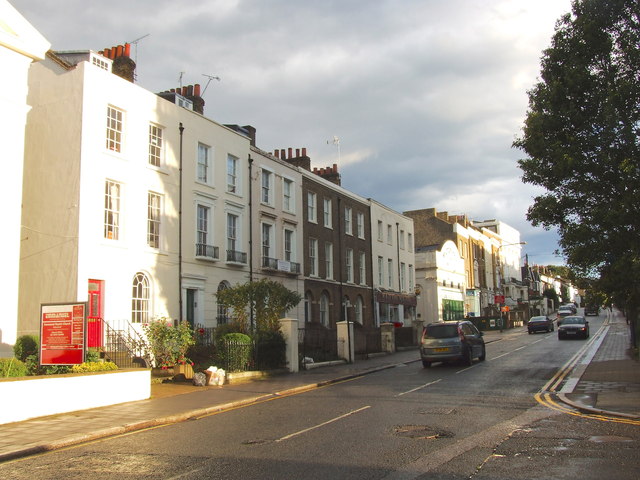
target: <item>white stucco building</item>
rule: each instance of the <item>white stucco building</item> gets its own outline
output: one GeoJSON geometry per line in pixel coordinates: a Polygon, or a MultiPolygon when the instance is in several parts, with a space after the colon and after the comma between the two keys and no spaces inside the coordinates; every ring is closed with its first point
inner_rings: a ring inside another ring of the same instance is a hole
{"type": "Polygon", "coordinates": [[[375,310],[375,324],[390,322],[401,323],[407,326],[411,326],[416,317],[415,275],[414,229],[413,219],[405,216],[374,200],[370,199],[371,217],[371,246],[375,310]]]}
{"type": "Polygon", "coordinates": [[[0,241],[2,256],[2,269],[4,281],[0,290],[0,302],[3,306],[3,313],[0,317],[0,345],[14,345],[17,336],[19,263],[21,235],[21,209],[25,128],[29,106],[27,101],[28,85],[28,71],[32,62],[42,60],[50,45],[44,37],[32,26],[5,0],[0,0],[0,68],[3,73],[0,77],[0,158],[2,158],[3,186],[0,190],[0,202],[3,206],[3,234],[0,241]]]}
{"type": "Polygon", "coordinates": [[[461,318],[465,315],[465,275],[464,260],[459,253],[454,241],[446,240],[442,246],[436,245],[416,248],[416,281],[420,291],[418,303],[418,310],[421,319],[425,324],[461,318]]]}

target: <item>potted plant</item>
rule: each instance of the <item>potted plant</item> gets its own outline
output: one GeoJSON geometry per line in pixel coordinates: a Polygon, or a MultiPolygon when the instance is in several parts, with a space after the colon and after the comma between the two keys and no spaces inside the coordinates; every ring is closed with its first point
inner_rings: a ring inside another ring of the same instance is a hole
{"type": "Polygon", "coordinates": [[[169,376],[174,373],[187,373],[188,369],[183,372],[175,372],[175,368],[190,367],[194,364],[186,355],[188,348],[195,343],[194,333],[189,323],[185,321],[181,322],[174,322],[173,320],[162,317],[154,320],[147,324],[143,325],[144,332],[147,338],[148,346],[153,359],[153,363],[156,368],[165,372],[165,376],[169,376]]]}

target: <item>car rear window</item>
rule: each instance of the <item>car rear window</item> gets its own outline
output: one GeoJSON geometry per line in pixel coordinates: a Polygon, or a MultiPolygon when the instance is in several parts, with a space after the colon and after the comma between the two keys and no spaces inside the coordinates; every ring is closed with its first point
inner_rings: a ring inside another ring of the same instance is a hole
{"type": "Polygon", "coordinates": [[[425,338],[450,338],[458,336],[458,332],[457,325],[453,324],[447,325],[439,325],[427,325],[426,330],[425,338]]]}

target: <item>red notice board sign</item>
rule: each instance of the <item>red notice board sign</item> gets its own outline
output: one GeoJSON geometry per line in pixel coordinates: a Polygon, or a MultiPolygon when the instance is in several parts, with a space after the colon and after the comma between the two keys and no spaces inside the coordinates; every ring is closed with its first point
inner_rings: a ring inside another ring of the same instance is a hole
{"type": "Polygon", "coordinates": [[[50,304],[41,306],[40,347],[40,365],[73,365],[83,363],[85,358],[86,320],[87,304],[83,302],[63,304],[50,304]]]}

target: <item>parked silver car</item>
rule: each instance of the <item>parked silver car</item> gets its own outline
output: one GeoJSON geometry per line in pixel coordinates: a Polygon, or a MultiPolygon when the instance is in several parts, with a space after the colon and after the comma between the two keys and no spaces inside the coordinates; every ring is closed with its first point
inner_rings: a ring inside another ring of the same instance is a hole
{"type": "Polygon", "coordinates": [[[434,362],[446,362],[463,360],[467,365],[472,365],[474,358],[484,362],[486,355],[485,343],[481,332],[469,321],[450,321],[427,324],[423,330],[420,348],[420,353],[423,365],[426,369],[434,362]]]}

